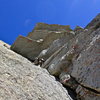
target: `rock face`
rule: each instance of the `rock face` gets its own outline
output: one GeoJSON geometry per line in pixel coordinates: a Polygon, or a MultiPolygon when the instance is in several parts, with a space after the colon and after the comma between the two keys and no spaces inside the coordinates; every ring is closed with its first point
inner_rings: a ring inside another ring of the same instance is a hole
{"type": "Polygon", "coordinates": [[[29,61],[25,58],[17,54],[6,47],[3,45],[6,44],[1,41],[0,42],[0,100],[72,100],[65,89],[59,82],[56,82],[54,77],[49,74],[46,70],[34,65],[29,61]]]}
{"type": "Polygon", "coordinates": [[[59,38],[66,37],[66,36],[71,38],[73,37],[71,32],[69,36],[69,33],[71,30],[69,26],[58,25],[54,24],[55,25],[50,25],[42,23],[38,23],[35,28],[31,33],[29,33],[27,37],[25,37],[19,36],[11,47],[12,50],[24,56],[25,57],[26,57],[31,60],[34,60],[36,56],[37,57],[41,51],[47,48],[51,45],[53,41],[59,38]]]}
{"type": "Polygon", "coordinates": [[[39,54],[38,58],[44,58],[42,59],[46,60],[54,53],[66,43],[71,39],[75,36],[74,35],[70,33],[67,34],[67,35],[63,37],[53,41],[53,42],[49,47],[44,50],[41,50],[43,51],[39,54]]]}
{"type": "Polygon", "coordinates": [[[91,28],[89,27],[94,28],[98,28],[100,25],[100,13],[86,26],[86,28],[91,28]]]}
{"type": "Polygon", "coordinates": [[[16,40],[14,44],[11,47],[11,49],[24,56],[29,59],[34,60],[34,63],[38,65],[39,64],[42,66],[40,67],[47,69],[50,74],[55,76],[66,88],[70,88],[72,90],[76,92],[77,96],[77,100],[100,100],[100,14],[99,14],[84,28],[82,28],[78,26],[73,30],[70,29],[69,26],[54,25],[50,25],[41,23],[37,24],[34,30],[30,33],[29,33],[27,37],[24,38],[29,39],[30,39],[34,45],[31,46],[30,43],[22,42],[20,44],[19,40],[16,40]],[[26,48],[23,49],[21,48],[23,44],[23,48],[24,47],[24,43],[27,44],[26,48]],[[35,41],[36,45],[34,43],[35,41]]]}
{"type": "Polygon", "coordinates": [[[41,23],[37,23],[36,28],[35,26],[34,30],[45,30],[56,31],[60,31],[65,30],[70,31],[71,30],[69,25],[63,25],[53,24],[49,25],[51,24],[41,23]]]}
{"type": "Polygon", "coordinates": [[[40,47],[42,43],[42,41],[38,41],[34,40],[34,42],[32,39],[21,36],[20,36],[15,40],[18,41],[14,43],[11,47],[11,49],[20,54],[24,56],[25,58],[26,56],[29,60],[33,60],[35,57],[35,55],[36,57],[41,50],[40,47]],[[33,55],[34,55],[34,56],[33,57],[33,55]]]}

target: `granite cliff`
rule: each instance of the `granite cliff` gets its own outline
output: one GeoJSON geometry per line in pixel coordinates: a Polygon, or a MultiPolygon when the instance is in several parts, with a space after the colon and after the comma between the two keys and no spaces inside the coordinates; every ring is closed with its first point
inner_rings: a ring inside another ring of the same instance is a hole
{"type": "Polygon", "coordinates": [[[51,25],[43,23],[38,23],[31,33],[29,33],[26,37],[22,36],[19,36],[12,45],[10,48],[7,44],[1,42],[0,47],[0,58],[1,56],[0,64],[1,62],[0,69],[0,74],[1,80],[0,79],[1,95],[1,99],[5,93],[7,96],[1,100],[5,100],[9,97],[8,96],[11,95],[11,91],[13,94],[10,99],[7,99],[8,100],[13,100],[13,98],[17,100],[73,100],[100,100],[100,14],[99,14],[84,28],[77,26],[74,30],[70,29],[70,25],[63,26],[65,25],[59,25],[53,24],[51,25]]]}

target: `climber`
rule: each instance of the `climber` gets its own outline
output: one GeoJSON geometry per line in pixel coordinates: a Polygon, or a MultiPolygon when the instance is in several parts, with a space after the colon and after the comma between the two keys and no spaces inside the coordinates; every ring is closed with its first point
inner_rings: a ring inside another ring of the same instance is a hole
{"type": "Polygon", "coordinates": [[[60,81],[63,85],[64,84],[71,79],[70,75],[69,74],[65,74],[65,75],[62,74],[58,77],[60,77],[60,81]]]}
{"type": "Polygon", "coordinates": [[[44,59],[42,58],[35,58],[34,63],[35,65],[39,65],[42,66],[44,62],[44,59]]]}
{"type": "Polygon", "coordinates": [[[6,44],[4,44],[2,45],[8,49],[10,49],[10,47],[6,44]]]}
{"type": "Polygon", "coordinates": [[[36,65],[39,65],[39,58],[36,57],[34,61],[35,66],[36,65]]]}
{"type": "Polygon", "coordinates": [[[40,58],[39,61],[39,65],[42,66],[44,62],[45,62],[43,58],[40,58]]]}

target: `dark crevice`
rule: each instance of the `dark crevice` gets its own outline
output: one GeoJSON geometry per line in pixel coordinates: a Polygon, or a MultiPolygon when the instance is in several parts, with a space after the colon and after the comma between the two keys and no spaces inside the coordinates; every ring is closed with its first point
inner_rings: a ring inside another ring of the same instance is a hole
{"type": "Polygon", "coordinates": [[[89,87],[87,87],[78,82],[75,78],[74,79],[77,83],[78,84],[89,91],[94,92],[92,93],[100,94],[100,92],[96,91],[96,90],[89,87]]]}
{"type": "MultiPolygon", "coordinates": [[[[68,93],[73,100],[77,100],[77,95],[75,91],[76,90],[71,89],[70,87],[66,86],[63,84],[62,84],[64,88],[68,91],[68,93]]],[[[59,78],[58,77],[54,77],[56,78],[56,81],[60,82],[59,78]]]]}
{"type": "Polygon", "coordinates": [[[76,94],[75,90],[71,89],[71,88],[64,85],[62,86],[65,87],[68,92],[68,93],[73,100],[77,100],[77,92],[76,94]]]}
{"type": "Polygon", "coordinates": [[[80,84],[81,86],[94,93],[99,94],[100,94],[100,92],[97,91],[91,88],[84,86],[80,84]]]}
{"type": "MultiPolygon", "coordinates": [[[[71,87],[66,86],[63,84],[62,83],[63,87],[65,87],[68,92],[68,93],[73,100],[80,100],[78,99],[77,98],[77,94],[74,89],[70,88],[71,87]]],[[[100,92],[97,91],[91,88],[85,86],[81,84],[73,77],[73,79],[77,82],[75,83],[81,86],[89,91],[90,91],[96,94],[100,94],[100,92]]],[[[55,77],[57,82],[58,80],[60,82],[58,77],[55,77]]]]}

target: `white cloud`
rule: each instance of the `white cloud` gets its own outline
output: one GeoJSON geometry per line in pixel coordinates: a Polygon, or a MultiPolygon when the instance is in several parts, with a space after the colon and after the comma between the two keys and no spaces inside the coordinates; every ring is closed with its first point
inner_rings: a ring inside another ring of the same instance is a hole
{"type": "Polygon", "coordinates": [[[30,19],[26,19],[24,23],[25,26],[29,26],[29,24],[33,21],[30,19]]]}

